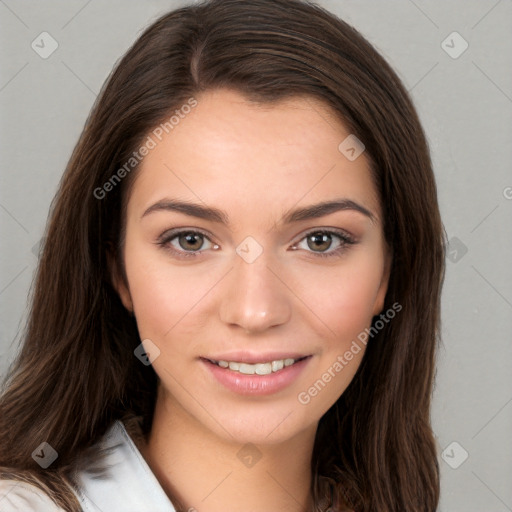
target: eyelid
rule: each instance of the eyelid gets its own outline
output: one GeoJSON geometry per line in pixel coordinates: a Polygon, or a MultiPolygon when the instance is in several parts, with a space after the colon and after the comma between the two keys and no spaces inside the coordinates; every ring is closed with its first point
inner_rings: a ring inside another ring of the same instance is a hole
{"type": "Polygon", "coordinates": [[[212,234],[207,231],[200,228],[190,227],[175,227],[177,228],[172,228],[165,231],[157,237],[157,242],[161,242],[166,241],[175,237],[178,235],[185,233],[194,233],[203,235],[206,238],[213,242],[212,238],[214,238],[212,234]]]}
{"type": "Polygon", "coordinates": [[[325,233],[332,234],[336,235],[345,240],[350,241],[353,243],[357,242],[356,237],[346,230],[344,229],[332,227],[319,227],[313,228],[307,230],[300,234],[300,238],[297,238],[297,243],[301,241],[306,237],[312,234],[321,233],[325,233]]]}

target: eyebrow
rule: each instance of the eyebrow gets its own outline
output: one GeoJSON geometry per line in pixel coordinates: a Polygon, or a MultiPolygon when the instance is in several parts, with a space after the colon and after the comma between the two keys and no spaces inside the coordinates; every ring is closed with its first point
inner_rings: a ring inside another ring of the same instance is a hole
{"type": "MultiPolygon", "coordinates": [[[[369,210],[363,206],[352,200],[342,198],[323,202],[285,212],[281,224],[287,224],[317,218],[339,211],[349,210],[358,212],[366,216],[374,223],[377,221],[376,216],[369,210]]],[[[154,212],[165,211],[172,211],[179,212],[194,217],[223,224],[229,226],[230,223],[228,214],[222,210],[212,207],[205,206],[195,203],[173,199],[162,199],[145,210],[141,218],[142,218],[154,212]]]]}

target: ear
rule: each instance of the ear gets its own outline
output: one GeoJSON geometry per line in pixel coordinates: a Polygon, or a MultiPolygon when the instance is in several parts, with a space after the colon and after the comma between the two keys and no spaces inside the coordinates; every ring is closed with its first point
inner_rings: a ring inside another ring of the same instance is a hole
{"type": "Polygon", "coordinates": [[[380,314],[383,310],[389,282],[392,260],[393,259],[391,250],[390,250],[386,243],[385,254],[383,272],[382,278],[379,287],[375,300],[373,312],[373,316],[380,314]]]}
{"type": "Polygon", "coordinates": [[[109,245],[107,252],[108,267],[112,285],[117,292],[125,308],[133,315],[133,304],[128,286],[127,281],[122,271],[119,267],[118,259],[115,256],[115,250],[109,245]]]}

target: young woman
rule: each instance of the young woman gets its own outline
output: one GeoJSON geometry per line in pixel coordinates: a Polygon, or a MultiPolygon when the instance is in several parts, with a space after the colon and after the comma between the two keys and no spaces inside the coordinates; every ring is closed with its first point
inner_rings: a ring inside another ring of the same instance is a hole
{"type": "Polygon", "coordinates": [[[430,410],[444,265],[444,236],[426,138],[408,94],[391,68],[358,32],[320,7],[298,0],[213,0],[172,11],[150,26],[121,60],[99,96],[68,165],[51,212],[22,349],[5,382],[0,404],[0,510],[162,512],[323,511],[434,512],[438,503],[439,477],[430,410]]]}

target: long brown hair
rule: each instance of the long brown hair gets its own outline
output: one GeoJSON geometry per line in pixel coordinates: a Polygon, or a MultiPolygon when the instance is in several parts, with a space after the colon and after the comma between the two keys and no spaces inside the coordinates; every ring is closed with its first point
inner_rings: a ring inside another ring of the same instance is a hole
{"type": "Polygon", "coordinates": [[[152,367],[141,365],[132,352],[140,342],[135,320],[123,306],[111,283],[110,264],[112,260],[123,273],[119,250],[123,243],[124,207],[136,166],[120,181],[111,180],[153,129],[202,91],[223,87],[235,89],[253,101],[269,104],[297,95],[322,99],[364,144],[382,206],[385,238],[394,253],[385,309],[398,302],[403,309],[370,339],[361,366],[346,391],[321,419],[313,452],[313,495],[318,511],[324,498],[319,477],[332,486],[332,511],[341,510],[344,502],[358,512],[435,511],[439,496],[439,478],[435,444],[430,423],[430,407],[440,322],[440,295],[444,274],[445,235],[438,208],[436,187],[426,138],[408,93],[390,66],[356,30],[322,8],[303,0],[212,0],[171,11],[152,24],[133,45],[113,71],[97,99],[70,160],[53,203],[31,301],[30,315],[20,352],[7,377],[0,403],[0,460],[4,479],[11,474],[37,483],[68,511],[80,510],[67,484],[70,471],[116,418],[140,417],[143,434],[150,432],[158,379],[152,367]],[[58,451],[58,459],[44,471],[33,462],[31,452],[44,440],[58,451]]]}

